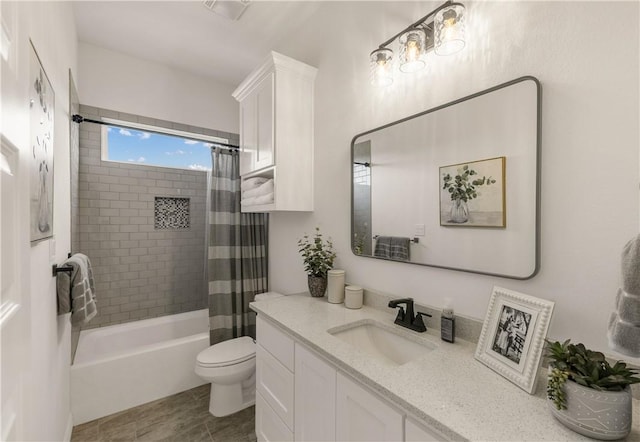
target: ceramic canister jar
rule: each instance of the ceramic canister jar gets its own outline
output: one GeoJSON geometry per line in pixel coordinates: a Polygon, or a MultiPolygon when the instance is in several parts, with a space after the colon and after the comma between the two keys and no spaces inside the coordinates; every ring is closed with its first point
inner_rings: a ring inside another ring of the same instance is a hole
{"type": "Polygon", "coordinates": [[[346,286],[345,289],[345,307],[352,309],[358,309],[362,307],[363,303],[363,289],[358,286],[346,286]]]}
{"type": "Polygon", "coordinates": [[[328,276],[328,302],[330,303],[339,304],[344,302],[345,292],[345,270],[333,269],[327,272],[328,276]]]}

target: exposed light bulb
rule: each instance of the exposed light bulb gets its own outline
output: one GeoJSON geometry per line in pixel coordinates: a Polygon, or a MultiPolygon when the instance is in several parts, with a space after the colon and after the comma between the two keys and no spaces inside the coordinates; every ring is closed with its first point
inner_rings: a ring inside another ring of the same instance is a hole
{"type": "Polygon", "coordinates": [[[451,55],[463,49],[465,45],[465,21],[464,6],[460,5],[454,5],[443,9],[437,13],[434,19],[435,41],[434,50],[437,55],[451,55]]]}
{"type": "Polygon", "coordinates": [[[393,83],[393,73],[392,69],[393,65],[392,61],[394,52],[386,48],[381,48],[373,51],[370,55],[371,82],[373,85],[382,87],[387,86],[393,83]]]}
{"type": "Polygon", "coordinates": [[[411,29],[400,36],[399,40],[400,48],[400,70],[406,73],[415,72],[425,67],[426,64],[423,58],[425,50],[426,34],[422,29],[411,29]]]}

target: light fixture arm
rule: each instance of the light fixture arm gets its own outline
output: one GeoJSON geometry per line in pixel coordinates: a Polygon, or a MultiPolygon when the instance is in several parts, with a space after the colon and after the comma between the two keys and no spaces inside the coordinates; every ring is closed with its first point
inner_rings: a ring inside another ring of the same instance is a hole
{"type": "Polygon", "coordinates": [[[452,1],[454,0],[449,0],[444,3],[417,21],[407,27],[386,41],[379,45],[379,49],[385,48],[393,42],[399,37],[406,32],[410,30],[418,27],[422,24],[426,22],[431,16],[435,16],[439,11],[445,8],[458,5],[465,6],[460,3],[452,1]]]}

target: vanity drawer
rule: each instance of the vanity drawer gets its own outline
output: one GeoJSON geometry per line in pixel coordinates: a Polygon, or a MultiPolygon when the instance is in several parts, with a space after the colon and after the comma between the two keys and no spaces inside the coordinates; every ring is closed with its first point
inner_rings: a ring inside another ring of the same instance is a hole
{"type": "Polygon", "coordinates": [[[257,332],[256,333],[258,343],[269,352],[290,371],[294,371],[294,340],[286,335],[275,326],[263,319],[258,314],[256,321],[257,332]]]}
{"type": "Polygon", "coordinates": [[[267,442],[276,441],[291,442],[294,440],[293,433],[282,421],[258,391],[256,397],[255,419],[256,421],[256,434],[258,442],[267,442]]]}
{"type": "Polygon", "coordinates": [[[272,355],[260,345],[256,345],[256,390],[271,407],[275,413],[286,425],[291,430],[293,430],[294,420],[294,374],[289,370],[272,355]]]}

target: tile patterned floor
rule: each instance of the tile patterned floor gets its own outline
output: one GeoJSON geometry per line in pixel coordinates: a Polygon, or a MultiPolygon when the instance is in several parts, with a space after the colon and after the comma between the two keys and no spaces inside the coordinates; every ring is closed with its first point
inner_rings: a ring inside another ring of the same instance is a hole
{"type": "Polygon", "coordinates": [[[109,441],[143,441],[208,442],[255,442],[255,408],[251,407],[224,418],[216,418],[208,412],[210,384],[202,386],[142,405],[74,427],[70,442],[109,441]]]}

